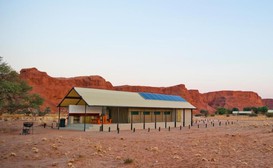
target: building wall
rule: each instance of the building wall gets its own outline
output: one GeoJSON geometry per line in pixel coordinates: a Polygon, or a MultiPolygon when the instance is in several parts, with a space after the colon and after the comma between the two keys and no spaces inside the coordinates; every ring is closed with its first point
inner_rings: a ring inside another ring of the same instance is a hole
{"type": "MultiPolygon", "coordinates": [[[[85,114],[84,113],[80,114],[76,113],[71,113],[70,115],[69,113],[68,122],[69,124],[73,124],[84,123],[84,118],[85,114]]],[[[97,119],[98,119],[100,114],[94,114],[96,113],[92,114],[94,113],[90,114],[86,114],[86,123],[90,124],[93,123],[93,124],[97,123],[97,119]]]]}
{"type": "MultiPolygon", "coordinates": [[[[69,113],[78,114],[76,113],[80,114],[85,113],[85,106],[83,105],[69,105],[69,113]]],[[[88,114],[92,114],[90,113],[95,114],[93,113],[97,114],[101,114],[102,112],[102,107],[92,107],[86,106],[86,113],[88,114]]]]}
{"type": "MultiPolygon", "coordinates": [[[[168,123],[169,122],[175,121],[175,110],[173,109],[160,109],[152,108],[154,109],[148,108],[129,108],[129,112],[128,117],[130,123],[132,118],[133,120],[133,122],[136,123],[143,123],[144,121],[144,112],[149,112],[149,114],[147,115],[145,115],[145,122],[155,122],[155,120],[158,122],[165,122],[165,119],[168,123]],[[137,112],[139,114],[137,115],[131,115],[133,111],[133,113],[137,112]],[[158,112],[160,114],[158,115],[154,115],[154,112],[158,112]],[[169,115],[165,115],[164,112],[168,112],[170,113],[169,115]]],[[[177,110],[176,113],[176,121],[179,121],[180,118],[181,120],[181,116],[177,110]]]]}
{"type": "Polygon", "coordinates": [[[177,121],[180,122],[181,122],[182,114],[182,109],[178,109],[176,110],[177,116],[177,121]]]}
{"type": "Polygon", "coordinates": [[[187,126],[191,125],[191,116],[192,118],[191,114],[191,110],[189,109],[184,109],[186,110],[181,110],[181,120],[182,126],[187,126]]]}
{"type": "Polygon", "coordinates": [[[119,107],[108,107],[108,109],[106,113],[109,117],[110,118],[112,118],[112,123],[117,123],[119,120],[119,123],[126,123],[130,122],[128,120],[128,108],[121,107],[117,108],[119,107]],[[119,115],[119,119],[118,121],[118,117],[119,115]]]}
{"type": "MultiPolygon", "coordinates": [[[[150,123],[155,122],[155,120],[158,122],[165,122],[165,118],[167,122],[174,122],[175,120],[175,112],[176,114],[176,121],[181,123],[182,126],[185,117],[185,126],[187,126],[191,124],[191,110],[173,109],[167,109],[145,108],[141,108],[111,107],[107,107],[106,113],[107,119],[112,119],[112,123],[130,123],[132,118],[134,124],[135,123],[143,123],[144,121],[144,112],[149,113],[148,115],[145,115],[145,121],[146,123],[150,123]],[[158,115],[154,116],[154,112],[158,112],[160,114],[158,115]],[[164,115],[164,112],[169,112],[169,115],[164,115]],[[133,113],[137,113],[137,115],[130,115],[133,113]],[[185,115],[183,117],[183,111],[185,111],[185,115]],[[118,118],[118,114],[119,116],[119,121],[118,118]]],[[[84,114],[80,114],[70,113],[69,118],[69,123],[84,123],[84,114]]],[[[101,114],[100,110],[98,110],[96,114],[92,113],[94,114],[87,113],[86,118],[86,123],[96,123],[97,117],[101,114]]],[[[99,108],[95,108],[97,109],[102,109],[100,106],[99,108]]]]}

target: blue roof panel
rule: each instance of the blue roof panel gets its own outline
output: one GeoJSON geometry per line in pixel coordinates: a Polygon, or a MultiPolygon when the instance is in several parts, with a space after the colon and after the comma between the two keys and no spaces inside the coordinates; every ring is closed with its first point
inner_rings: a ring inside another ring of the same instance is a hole
{"type": "Polygon", "coordinates": [[[173,95],[157,94],[153,93],[139,92],[139,95],[143,97],[146,100],[155,100],[170,101],[177,101],[186,102],[186,100],[179,96],[173,95]]]}

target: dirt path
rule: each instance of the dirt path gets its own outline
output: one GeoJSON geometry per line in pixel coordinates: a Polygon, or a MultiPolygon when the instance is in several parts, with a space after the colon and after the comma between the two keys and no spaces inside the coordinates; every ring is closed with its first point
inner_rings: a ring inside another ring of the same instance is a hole
{"type": "Polygon", "coordinates": [[[22,121],[0,121],[1,134],[0,137],[0,168],[33,167],[90,167],[94,168],[107,167],[173,167],[273,167],[273,131],[272,133],[273,120],[243,121],[233,124],[212,127],[210,124],[207,129],[203,124],[198,129],[196,125],[190,129],[186,126],[180,130],[179,128],[166,129],[146,131],[148,130],[138,130],[134,133],[130,131],[121,131],[119,135],[115,132],[85,132],[61,130],[62,131],[49,128],[44,128],[40,126],[35,126],[33,135],[19,135],[21,129],[22,121]]]}

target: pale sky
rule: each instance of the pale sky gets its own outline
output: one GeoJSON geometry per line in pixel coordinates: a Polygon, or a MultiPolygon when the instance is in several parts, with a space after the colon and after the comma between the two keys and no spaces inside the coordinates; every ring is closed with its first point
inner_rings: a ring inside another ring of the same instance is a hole
{"type": "Polygon", "coordinates": [[[170,86],[184,83],[188,89],[197,89],[202,93],[223,90],[237,90],[257,92],[263,98],[273,98],[273,0],[173,0],[169,1],[153,0],[124,0],[120,1],[64,0],[0,0],[0,56],[18,72],[23,68],[35,67],[53,77],[66,77],[99,75],[103,77],[114,85],[121,85],[170,86]]]}

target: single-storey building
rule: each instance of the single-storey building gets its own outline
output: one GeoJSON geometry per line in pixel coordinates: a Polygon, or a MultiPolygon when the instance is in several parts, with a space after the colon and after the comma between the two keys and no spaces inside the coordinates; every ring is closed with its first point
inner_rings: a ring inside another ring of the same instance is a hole
{"type": "Polygon", "coordinates": [[[181,97],[176,95],[157,94],[153,93],[139,92],[130,92],[109,90],[88,88],[73,87],[58,105],[59,109],[62,107],[68,107],[68,123],[73,124],[80,123],[84,124],[84,131],[85,129],[85,124],[101,124],[114,123],[118,124],[127,123],[173,122],[175,127],[177,122],[181,122],[182,126],[192,125],[193,111],[195,107],[181,97]]]}
{"type": "Polygon", "coordinates": [[[253,111],[233,111],[232,114],[235,115],[249,115],[253,113],[253,111]]]}

